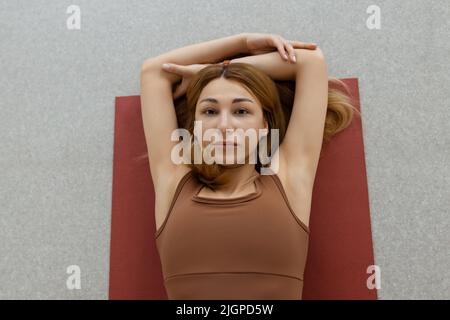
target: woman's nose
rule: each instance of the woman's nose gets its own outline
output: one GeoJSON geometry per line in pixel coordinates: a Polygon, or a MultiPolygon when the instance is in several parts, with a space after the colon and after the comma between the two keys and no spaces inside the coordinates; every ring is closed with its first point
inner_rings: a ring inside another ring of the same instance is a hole
{"type": "Polygon", "coordinates": [[[220,130],[225,130],[228,128],[232,128],[231,117],[225,112],[220,113],[219,122],[217,126],[220,130]]]}

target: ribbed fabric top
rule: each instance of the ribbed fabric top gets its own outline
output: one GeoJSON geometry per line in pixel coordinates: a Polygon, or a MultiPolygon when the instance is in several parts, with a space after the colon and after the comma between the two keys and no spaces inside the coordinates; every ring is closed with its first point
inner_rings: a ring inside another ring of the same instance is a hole
{"type": "Polygon", "coordinates": [[[169,299],[205,300],[212,299],[302,299],[303,278],[307,255],[309,239],[309,228],[296,216],[291,208],[278,175],[260,175],[255,181],[256,191],[241,197],[222,199],[206,198],[198,195],[203,185],[190,170],[180,181],[171,203],[169,211],[163,223],[155,235],[157,248],[160,258],[166,291],[169,299]]]}

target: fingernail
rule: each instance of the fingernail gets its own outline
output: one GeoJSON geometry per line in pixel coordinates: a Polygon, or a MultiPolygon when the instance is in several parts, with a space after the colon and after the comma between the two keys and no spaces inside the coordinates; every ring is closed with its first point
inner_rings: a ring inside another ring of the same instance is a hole
{"type": "Polygon", "coordinates": [[[292,57],[292,59],[295,63],[296,62],[296,58],[294,54],[292,57]]]}
{"type": "Polygon", "coordinates": [[[286,59],[288,59],[288,56],[285,54],[283,54],[283,57],[286,59]]]}
{"type": "Polygon", "coordinates": [[[170,65],[166,63],[165,63],[161,66],[165,69],[169,69],[170,67],[170,65]]]}

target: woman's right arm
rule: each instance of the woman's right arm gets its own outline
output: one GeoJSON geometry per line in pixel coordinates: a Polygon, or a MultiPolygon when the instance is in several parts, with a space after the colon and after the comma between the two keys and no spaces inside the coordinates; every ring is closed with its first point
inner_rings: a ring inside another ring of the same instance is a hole
{"type": "Polygon", "coordinates": [[[166,186],[168,174],[174,175],[179,168],[184,166],[175,164],[171,159],[171,149],[179,142],[170,140],[172,132],[178,128],[177,121],[172,94],[172,83],[169,78],[161,75],[160,65],[147,65],[145,71],[141,71],[140,81],[141,91],[140,97],[141,103],[141,112],[152,178],[155,189],[166,190],[166,186]]]}
{"type": "Polygon", "coordinates": [[[140,84],[141,88],[141,109],[143,124],[148,152],[151,173],[154,183],[161,184],[166,180],[168,173],[173,173],[180,168],[185,170],[186,166],[175,164],[171,159],[171,150],[179,141],[171,141],[171,135],[177,128],[177,121],[172,93],[172,85],[180,81],[182,77],[173,73],[166,72],[162,68],[162,63],[173,63],[183,65],[198,63],[213,63],[227,57],[246,52],[246,33],[234,35],[181,47],[155,57],[146,59],[141,66],[140,84]]]}

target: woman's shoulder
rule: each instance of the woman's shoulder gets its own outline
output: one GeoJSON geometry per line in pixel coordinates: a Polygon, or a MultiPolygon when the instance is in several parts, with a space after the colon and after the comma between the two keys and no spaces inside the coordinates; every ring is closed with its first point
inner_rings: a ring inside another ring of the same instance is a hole
{"type": "Polygon", "coordinates": [[[185,165],[179,165],[176,169],[169,172],[165,173],[161,176],[160,175],[159,183],[154,185],[155,193],[159,201],[164,201],[164,198],[170,198],[170,195],[173,194],[182,181],[183,180],[187,180],[192,174],[192,169],[185,165]]]}
{"type": "Polygon", "coordinates": [[[269,175],[261,175],[262,179],[270,180],[273,188],[279,192],[285,200],[288,206],[292,212],[309,231],[309,227],[310,207],[311,205],[312,185],[306,182],[308,180],[300,173],[296,172],[288,173],[286,170],[282,169],[269,175]]]}
{"type": "Polygon", "coordinates": [[[186,181],[187,180],[193,176],[193,172],[191,168],[185,165],[180,165],[177,169],[172,172],[168,173],[168,177],[171,181],[170,185],[172,190],[175,191],[182,181],[186,181]]]}

